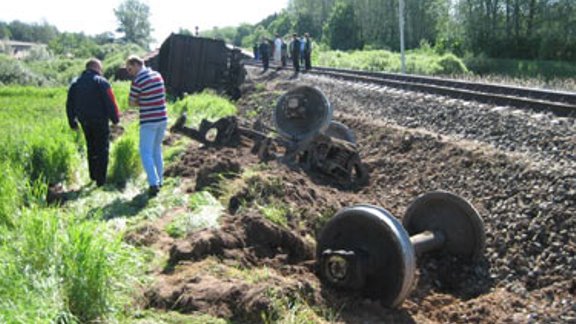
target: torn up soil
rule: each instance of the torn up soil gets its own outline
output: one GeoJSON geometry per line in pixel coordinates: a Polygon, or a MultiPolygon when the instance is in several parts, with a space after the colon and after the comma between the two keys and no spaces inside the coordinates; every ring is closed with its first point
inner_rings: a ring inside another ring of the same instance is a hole
{"type": "MultiPolygon", "coordinates": [[[[155,274],[155,281],[145,294],[148,307],[191,313],[205,313],[233,321],[253,323],[280,320],[282,310],[289,310],[289,305],[302,304],[318,311],[309,322],[423,322],[427,323],[566,322],[576,321],[575,291],[576,259],[575,219],[576,209],[575,175],[562,170],[543,169],[513,153],[499,150],[483,143],[461,140],[422,129],[412,129],[381,121],[340,113],[336,107],[336,119],[355,131],[361,156],[370,173],[370,184],[355,190],[343,191],[319,175],[273,161],[263,164],[250,151],[250,145],[221,148],[203,148],[193,142],[180,161],[167,168],[165,175],[184,178],[189,192],[208,189],[224,202],[228,210],[218,227],[189,233],[185,238],[174,240],[165,251],[169,260],[166,266],[155,274]],[[315,239],[322,227],[340,208],[358,204],[371,204],[384,207],[400,219],[416,195],[434,190],[447,190],[462,196],[471,202],[483,217],[488,244],[483,259],[471,265],[441,254],[426,255],[418,259],[416,282],[405,302],[398,309],[385,309],[375,301],[363,298],[355,293],[337,291],[321,284],[315,273],[315,239]],[[264,206],[276,206],[285,222],[273,223],[264,206]]],[[[298,81],[266,75],[266,90],[261,94],[253,88],[250,97],[243,97],[238,103],[240,110],[245,113],[271,107],[270,94],[298,85],[298,81]]],[[[158,233],[152,232],[143,244],[152,244],[158,233]]]]}

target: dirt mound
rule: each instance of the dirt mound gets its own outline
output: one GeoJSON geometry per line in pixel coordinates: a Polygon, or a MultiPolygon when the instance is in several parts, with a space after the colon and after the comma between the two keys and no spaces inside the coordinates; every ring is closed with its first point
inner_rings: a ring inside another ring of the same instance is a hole
{"type": "MultiPolygon", "coordinates": [[[[170,176],[180,176],[196,182],[190,189],[221,186],[214,174],[233,174],[223,181],[235,190],[231,192],[215,191],[227,203],[230,215],[225,216],[220,228],[200,231],[174,243],[170,250],[169,264],[148,294],[149,306],[188,312],[198,311],[229,319],[261,322],[260,313],[273,314],[279,301],[290,304],[287,300],[304,300],[312,307],[335,310],[339,322],[565,322],[576,320],[574,304],[576,268],[576,232],[571,230],[576,224],[576,174],[557,167],[543,168],[521,154],[506,151],[482,142],[464,140],[423,129],[406,128],[386,121],[362,117],[361,109],[372,109],[381,104],[379,100],[367,106],[347,107],[350,111],[357,109],[357,114],[337,114],[335,119],[354,129],[362,159],[370,171],[370,182],[367,186],[350,191],[339,190],[320,176],[273,161],[262,165],[248,147],[213,149],[192,145],[179,163],[171,165],[166,173],[170,176]],[[338,209],[356,204],[371,204],[384,207],[400,219],[415,196],[433,190],[449,190],[469,200],[481,214],[486,232],[486,248],[483,261],[465,265],[459,260],[440,254],[419,257],[416,285],[399,309],[388,310],[371,301],[354,294],[338,292],[321,285],[314,273],[313,242],[320,228],[338,209]],[[265,219],[270,210],[280,213],[285,222],[278,226],[265,219]],[[255,280],[251,276],[265,268],[268,274],[255,280]],[[231,268],[239,270],[242,274],[231,273],[231,268]]],[[[257,112],[256,117],[268,117],[280,91],[298,84],[283,79],[266,85],[269,91],[251,88],[251,95],[237,101],[241,112],[257,112]]],[[[279,76],[263,75],[270,81],[279,76]]]]}
{"type": "Polygon", "coordinates": [[[290,231],[272,223],[257,215],[246,215],[238,217],[230,217],[220,229],[208,229],[192,234],[184,240],[178,241],[171,249],[168,264],[171,268],[182,261],[199,261],[209,256],[214,256],[224,259],[232,259],[240,262],[241,266],[261,266],[265,265],[279,268],[286,264],[295,264],[312,259],[314,254],[312,245],[290,231]]]}
{"type": "Polygon", "coordinates": [[[231,320],[250,323],[258,323],[276,319],[275,308],[279,298],[289,298],[296,295],[309,294],[314,291],[308,282],[304,281],[286,280],[280,276],[272,275],[264,282],[252,283],[233,278],[219,278],[209,275],[190,275],[190,269],[185,269],[180,274],[160,278],[154,288],[146,293],[149,302],[148,307],[174,310],[184,313],[190,313],[197,312],[231,320]]]}

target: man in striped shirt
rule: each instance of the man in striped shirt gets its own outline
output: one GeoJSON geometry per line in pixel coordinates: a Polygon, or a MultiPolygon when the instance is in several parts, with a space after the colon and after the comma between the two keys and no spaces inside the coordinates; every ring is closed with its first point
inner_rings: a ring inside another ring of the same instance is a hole
{"type": "Polygon", "coordinates": [[[164,82],[162,76],[157,72],[145,66],[143,60],[136,56],[131,56],[127,59],[126,66],[127,72],[133,79],[131,86],[129,98],[129,105],[135,107],[139,107],[140,131],[140,141],[139,145],[142,164],[146,172],[149,185],[149,195],[155,196],[162,185],[163,177],[162,142],[167,124],[167,119],[166,100],[164,82]]]}

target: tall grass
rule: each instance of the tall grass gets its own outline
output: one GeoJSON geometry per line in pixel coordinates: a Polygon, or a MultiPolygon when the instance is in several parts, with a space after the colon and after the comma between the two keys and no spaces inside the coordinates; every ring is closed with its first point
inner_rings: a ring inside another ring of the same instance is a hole
{"type": "MultiPolygon", "coordinates": [[[[317,64],[321,66],[326,66],[371,71],[401,72],[401,59],[400,54],[384,50],[371,50],[367,51],[353,51],[349,52],[335,51],[320,52],[317,56],[317,64]]],[[[468,70],[462,61],[452,54],[447,54],[439,55],[429,51],[426,50],[422,51],[409,51],[406,56],[406,68],[408,73],[427,75],[446,75],[466,73],[468,70]]]]}
{"type": "Polygon", "coordinates": [[[23,209],[22,216],[12,230],[1,226],[0,254],[3,263],[0,272],[0,319],[6,322],[45,323],[72,319],[81,322],[103,321],[120,311],[129,293],[128,288],[130,284],[134,284],[133,275],[137,273],[139,259],[132,249],[122,244],[120,235],[111,232],[102,225],[94,222],[77,222],[75,215],[66,215],[55,209],[45,208],[23,209]]]}
{"type": "Polygon", "coordinates": [[[47,183],[54,183],[71,180],[72,175],[79,162],[78,148],[82,145],[81,136],[74,132],[69,130],[64,118],[65,114],[64,108],[66,92],[63,88],[6,87],[0,90],[0,161],[9,161],[14,165],[22,165],[29,179],[33,181],[42,177],[47,183]]]}
{"type": "Polygon", "coordinates": [[[21,167],[13,165],[10,161],[0,161],[0,168],[4,171],[4,176],[0,177],[0,226],[10,226],[14,225],[15,218],[19,208],[23,203],[22,184],[25,177],[23,169],[21,167]]]}
{"type": "MultiPolygon", "coordinates": [[[[121,242],[121,233],[110,232],[105,223],[91,221],[73,211],[46,207],[47,184],[74,181],[80,165],[85,148],[82,132],[75,132],[69,129],[65,114],[66,88],[1,87],[0,92],[0,167],[3,171],[0,184],[0,323],[106,322],[122,311],[128,300],[130,287],[134,284],[133,275],[140,272],[139,255],[121,242]]],[[[120,174],[125,178],[134,164],[134,137],[129,131],[125,139],[119,143],[113,159],[125,168],[120,174]]],[[[127,93],[128,84],[120,84],[120,93],[127,93]]]]}
{"type": "Polygon", "coordinates": [[[126,132],[112,145],[111,156],[112,163],[108,174],[109,182],[113,183],[120,187],[124,187],[130,179],[135,179],[142,171],[138,149],[138,126],[136,123],[125,128],[126,132]]]}
{"type": "Polygon", "coordinates": [[[214,91],[210,90],[206,90],[201,93],[187,96],[180,100],[174,103],[170,110],[172,112],[179,115],[184,112],[187,113],[189,125],[197,126],[202,119],[214,120],[223,117],[237,114],[237,107],[228,100],[216,95],[214,91]]]}

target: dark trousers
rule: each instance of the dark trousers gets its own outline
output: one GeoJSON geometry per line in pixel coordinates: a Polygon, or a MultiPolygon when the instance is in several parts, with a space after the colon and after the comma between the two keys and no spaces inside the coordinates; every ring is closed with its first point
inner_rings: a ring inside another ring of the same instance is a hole
{"type": "Polygon", "coordinates": [[[262,57],[263,67],[264,71],[267,71],[269,67],[269,56],[267,55],[263,55],[262,57]]]}
{"type": "Polygon", "coordinates": [[[292,61],[294,69],[294,70],[296,73],[299,72],[300,68],[300,59],[298,55],[293,55],[292,57],[292,61]]]}
{"type": "Polygon", "coordinates": [[[108,164],[109,148],[109,137],[110,131],[107,119],[105,122],[99,121],[85,121],[81,123],[87,146],[87,153],[90,179],[95,181],[99,187],[105,183],[108,164]]]}
{"type": "Polygon", "coordinates": [[[311,52],[310,54],[309,52],[304,54],[305,68],[305,70],[310,70],[311,68],[311,52]]]}

